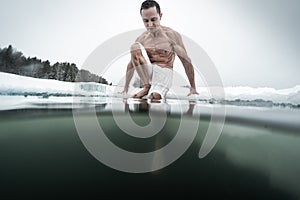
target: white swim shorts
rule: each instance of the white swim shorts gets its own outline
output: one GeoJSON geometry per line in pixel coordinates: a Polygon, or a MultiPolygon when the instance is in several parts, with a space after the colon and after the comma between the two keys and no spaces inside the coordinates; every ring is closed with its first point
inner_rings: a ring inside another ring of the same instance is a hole
{"type": "Polygon", "coordinates": [[[161,67],[155,64],[148,64],[148,69],[151,87],[150,90],[148,94],[148,98],[151,98],[152,93],[155,93],[153,92],[160,94],[162,99],[164,99],[165,98],[167,93],[172,85],[173,77],[173,70],[169,68],[163,67],[161,67]]]}

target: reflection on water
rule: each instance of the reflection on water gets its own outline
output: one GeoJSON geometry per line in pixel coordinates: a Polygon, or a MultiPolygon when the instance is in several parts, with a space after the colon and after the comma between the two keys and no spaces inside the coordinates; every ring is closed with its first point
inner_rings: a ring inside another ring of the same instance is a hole
{"type": "Polygon", "coordinates": [[[54,112],[59,113],[69,111],[76,109],[82,112],[96,112],[98,113],[116,111],[121,113],[128,112],[139,113],[146,112],[161,112],[166,113],[169,115],[185,115],[203,119],[210,120],[212,115],[218,118],[218,115],[226,114],[226,120],[234,122],[256,125],[264,125],[269,127],[282,128],[282,127],[293,130],[299,130],[300,122],[300,109],[284,107],[264,107],[238,106],[215,104],[211,104],[204,101],[172,99],[168,99],[164,101],[153,101],[145,99],[122,98],[100,97],[55,97],[43,98],[35,96],[30,96],[26,97],[22,96],[0,96],[0,111],[5,112],[12,110],[30,110],[30,116],[33,112],[50,113],[54,112]],[[220,112],[216,112],[220,108],[225,108],[226,113],[220,112]]]}
{"type": "Polygon", "coordinates": [[[179,114],[193,116],[199,116],[200,112],[200,110],[196,109],[195,111],[195,107],[197,103],[196,101],[192,101],[182,100],[181,101],[177,100],[167,101],[159,100],[154,100],[148,99],[150,100],[142,99],[124,99],[123,102],[125,106],[124,112],[150,112],[148,111],[154,112],[164,112],[170,115],[171,114],[179,114]]]}
{"type": "Polygon", "coordinates": [[[183,112],[184,107],[190,106],[189,102],[187,101],[177,101],[175,105],[175,101],[171,102],[161,101],[154,100],[156,101],[143,99],[134,99],[128,98],[130,99],[124,99],[123,102],[125,106],[124,112],[150,112],[148,111],[154,112],[163,112],[169,114],[176,112],[179,113],[184,114],[184,110],[183,112]]]}

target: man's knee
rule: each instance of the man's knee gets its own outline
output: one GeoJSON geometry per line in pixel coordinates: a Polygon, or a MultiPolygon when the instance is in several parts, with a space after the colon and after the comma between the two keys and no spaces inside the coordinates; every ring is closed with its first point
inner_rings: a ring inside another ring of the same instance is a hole
{"type": "Polygon", "coordinates": [[[131,47],[131,51],[140,50],[141,50],[141,44],[137,42],[136,42],[132,44],[131,47]]]}
{"type": "Polygon", "coordinates": [[[131,47],[131,55],[134,57],[142,56],[142,53],[141,48],[139,44],[140,43],[134,43],[131,47]]]}

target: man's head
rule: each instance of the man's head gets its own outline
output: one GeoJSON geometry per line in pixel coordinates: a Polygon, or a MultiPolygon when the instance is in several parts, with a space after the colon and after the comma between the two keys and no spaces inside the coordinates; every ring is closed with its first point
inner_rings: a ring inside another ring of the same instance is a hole
{"type": "Polygon", "coordinates": [[[140,9],[140,13],[142,16],[142,10],[145,10],[150,8],[155,7],[158,14],[160,15],[161,13],[160,7],[158,3],[156,1],[152,0],[147,0],[143,2],[140,9]]]}
{"type": "Polygon", "coordinates": [[[160,20],[162,16],[162,15],[159,4],[156,1],[152,0],[147,0],[143,2],[140,9],[140,13],[143,20],[144,24],[148,31],[153,32],[160,26],[160,20]]]}

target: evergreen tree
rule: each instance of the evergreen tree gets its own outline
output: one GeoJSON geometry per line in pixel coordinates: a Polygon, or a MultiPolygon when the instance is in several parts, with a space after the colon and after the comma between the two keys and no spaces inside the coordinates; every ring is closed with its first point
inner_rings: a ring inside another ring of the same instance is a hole
{"type": "Polygon", "coordinates": [[[73,82],[77,81],[90,82],[95,82],[99,83],[108,84],[108,82],[102,77],[92,73],[86,70],[78,70],[75,64],[71,64],[67,62],[62,63],[56,62],[52,67],[49,61],[43,61],[36,57],[30,58],[32,57],[25,57],[21,52],[14,50],[12,46],[10,45],[4,48],[0,48],[0,71],[10,73],[38,78],[49,79],[53,79],[63,81],[73,82]]]}

